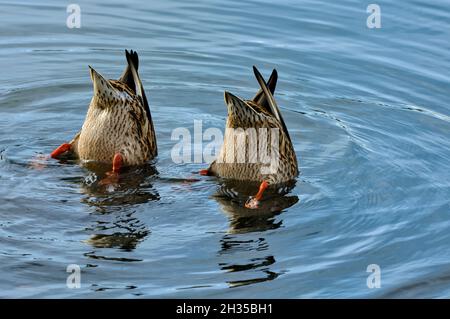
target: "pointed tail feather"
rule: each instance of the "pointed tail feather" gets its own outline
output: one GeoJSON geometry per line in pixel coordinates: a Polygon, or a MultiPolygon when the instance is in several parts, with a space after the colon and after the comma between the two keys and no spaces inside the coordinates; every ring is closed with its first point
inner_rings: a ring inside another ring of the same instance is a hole
{"type": "Polygon", "coordinates": [[[271,111],[271,112],[278,120],[281,124],[285,133],[290,141],[291,141],[290,136],[278,106],[273,96],[271,91],[265,81],[261,74],[255,66],[253,66],[253,70],[256,78],[263,92],[271,111]]]}
{"type": "Polygon", "coordinates": [[[129,52],[125,50],[128,65],[123,74],[119,80],[120,81],[127,84],[135,93],[137,95],[141,97],[147,116],[148,120],[152,123],[152,120],[148,102],[146,96],[143,86],[138,73],[138,69],[139,61],[137,52],[132,50],[129,52]]]}
{"type": "MultiPolygon", "coordinates": [[[[125,69],[119,79],[119,81],[127,85],[132,91],[136,92],[136,83],[135,83],[131,69],[130,63],[129,61],[125,69]]],[[[137,52],[136,52],[132,50],[131,49],[129,53],[128,50],[124,50],[128,61],[129,58],[130,62],[131,60],[137,72],[138,71],[139,61],[137,52]]]]}
{"type": "MultiPolygon", "coordinates": [[[[255,103],[264,107],[267,111],[271,112],[271,110],[269,104],[265,95],[262,89],[259,89],[255,96],[252,99],[255,103]]],[[[273,96],[274,94],[277,82],[278,76],[276,69],[274,69],[267,83],[267,86],[272,94],[273,96]]]]}

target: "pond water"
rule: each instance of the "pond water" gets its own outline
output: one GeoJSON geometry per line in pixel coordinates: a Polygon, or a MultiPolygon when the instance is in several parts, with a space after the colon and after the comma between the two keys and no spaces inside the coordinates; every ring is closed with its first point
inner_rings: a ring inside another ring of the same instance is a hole
{"type": "Polygon", "coordinates": [[[379,1],[382,28],[367,28],[366,1],[227,1],[211,0],[177,1],[77,1],[81,9],[81,28],[67,28],[67,4],[56,1],[0,1],[0,217],[0,297],[48,297],[93,298],[124,297],[269,298],[450,297],[450,274],[450,4],[444,0],[391,2],[379,1]],[[220,183],[216,178],[199,176],[196,171],[207,167],[207,163],[175,163],[171,158],[173,128],[183,127],[194,131],[194,120],[202,121],[203,130],[210,127],[225,128],[226,108],[223,99],[224,90],[250,99],[258,88],[251,66],[256,64],[266,78],[275,67],[280,75],[275,95],[293,140],[301,172],[296,184],[289,194],[264,201],[259,211],[244,210],[241,202],[215,196],[220,183]],[[125,171],[116,190],[100,186],[97,181],[108,167],[85,167],[74,161],[32,161],[72,138],[82,125],[92,93],[88,64],[109,78],[117,78],[125,66],[124,49],[134,49],[140,54],[140,72],[150,104],[158,139],[159,155],[155,163],[125,171]],[[66,284],[68,264],[81,266],[81,289],[69,289],[66,284]],[[368,265],[378,264],[381,274],[381,288],[368,289],[368,265]]]}

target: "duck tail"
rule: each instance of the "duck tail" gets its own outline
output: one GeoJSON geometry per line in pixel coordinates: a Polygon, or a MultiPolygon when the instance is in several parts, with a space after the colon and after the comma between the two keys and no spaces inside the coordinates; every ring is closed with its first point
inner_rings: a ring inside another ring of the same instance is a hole
{"type": "MultiPolygon", "coordinates": [[[[255,103],[264,107],[267,111],[271,112],[270,106],[268,101],[265,95],[263,89],[262,91],[261,87],[252,99],[255,103]]],[[[267,86],[270,91],[272,95],[274,95],[277,82],[278,78],[278,74],[276,69],[273,69],[272,73],[268,81],[267,82],[267,86]]]]}
{"type": "Polygon", "coordinates": [[[138,55],[136,51],[130,50],[131,51],[125,50],[126,59],[128,64],[123,73],[119,79],[120,82],[127,84],[130,89],[137,95],[141,97],[146,113],[148,119],[152,124],[152,120],[148,102],[146,96],[138,71],[139,61],[138,55]]]}
{"type": "Polygon", "coordinates": [[[136,92],[136,84],[134,80],[132,71],[131,70],[131,66],[130,64],[134,65],[134,68],[138,71],[139,62],[138,53],[132,50],[131,49],[129,53],[128,50],[125,50],[125,53],[127,61],[127,65],[121,76],[119,77],[119,81],[127,85],[132,91],[136,92]]]}
{"type": "MultiPolygon", "coordinates": [[[[261,74],[255,66],[253,66],[253,70],[256,78],[260,86],[260,88],[263,94],[264,100],[267,104],[268,108],[267,109],[281,124],[286,135],[290,142],[290,136],[279,108],[273,96],[273,94],[268,84],[272,81],[269,80],[267,84],[261,74]]],[[[275,88],[275,83],[277,79],[277,73],[275,69],[272,73],[271,79],[274,78],[273,91],[275,88]]]]}

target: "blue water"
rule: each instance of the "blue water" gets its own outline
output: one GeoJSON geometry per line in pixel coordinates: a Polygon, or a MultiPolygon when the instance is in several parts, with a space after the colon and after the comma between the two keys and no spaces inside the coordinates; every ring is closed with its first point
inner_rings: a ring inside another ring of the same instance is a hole
{"type": "Polygon", "coordinates": [[[377,1],[381,9],[381,28],[369,29],[366,24],[368,1],[221,1],[217,0],[169,1],[107,1],[77,1],[81,9],[81,29],[66,27],[66,3],[58,1],[0,1],[0,297],[86,297],[91,298],[174,297],[347,298],[450,297],[450,2],[443,0],[419,1],[377,1]],[[258,89],[250,67],[256,64],[266,77],[276,67],[280,75],[276,95],[295,147],[301,171],[294,190],[280,198],[265,201],[262,209],[255,212],[243,209],[241,203],[215,196],[220,182],[194,173],[208,164],[193,163],[175,164],[171,158],[173,128],[185,127],[193,132],[194,120],[202,120],[204,127],[224,128],[226,113],[223,90],[249,99],[258,89]],[[97,184],[99,171],[72,161],[33,161],[71,138],[82,125],[92,93],[88,64],[111,79],[119,76],[125,64],[123,49],[135,49],[141,56],[140,72],[147,93],[157,133],[159,153],[156,163],[126,171],[117,190],[106,190],[97,184]],[[81,269],[81,289],[69,289],[66,284],[68,264],[78,264],[81,269]],[[381,267],[380,288],[369,289],[366,282],[370,263],[381,267]]]}

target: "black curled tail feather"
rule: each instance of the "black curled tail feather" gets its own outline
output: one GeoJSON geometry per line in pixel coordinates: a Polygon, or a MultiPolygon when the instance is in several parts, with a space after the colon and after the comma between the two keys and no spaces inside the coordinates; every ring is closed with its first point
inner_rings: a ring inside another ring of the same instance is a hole
{"type": "Polygon", "coordinates": [[[136,71],[138,71],[139,61],[138,55],[136,51],[130,50],[131,51],[125,50],[125,53],[127,61],[127,65],[124,71],[120,77],[119,76],[119,81],[125,84],[135,93],[136,93],[137,88],[137,84],[134,79],[131,69],[131,64],[133,65],[136,71]]]}
{"type": "Polygon", "coordinates": [[[130,52],[129,52],[126,50],[125,50],[127,58],[128,61],[128,55],[129,57],[129,58],[133,63],[137,72],[139,65],[139,60],[138,55],[136,51],[130,50],[130,52]]]}
{"type": "Polygon", "coordinates": [[[126,49],[125,53],[128,64],[123,74],[118,80],[126,84],[133,90],[135,94],[141,98],[147,117],[152,126],[152,119],[150,110],[149,106],[143,86],[138,73],[139,60],[137,52],[132,50],[131,49],[129,53],[126,49]]]}

